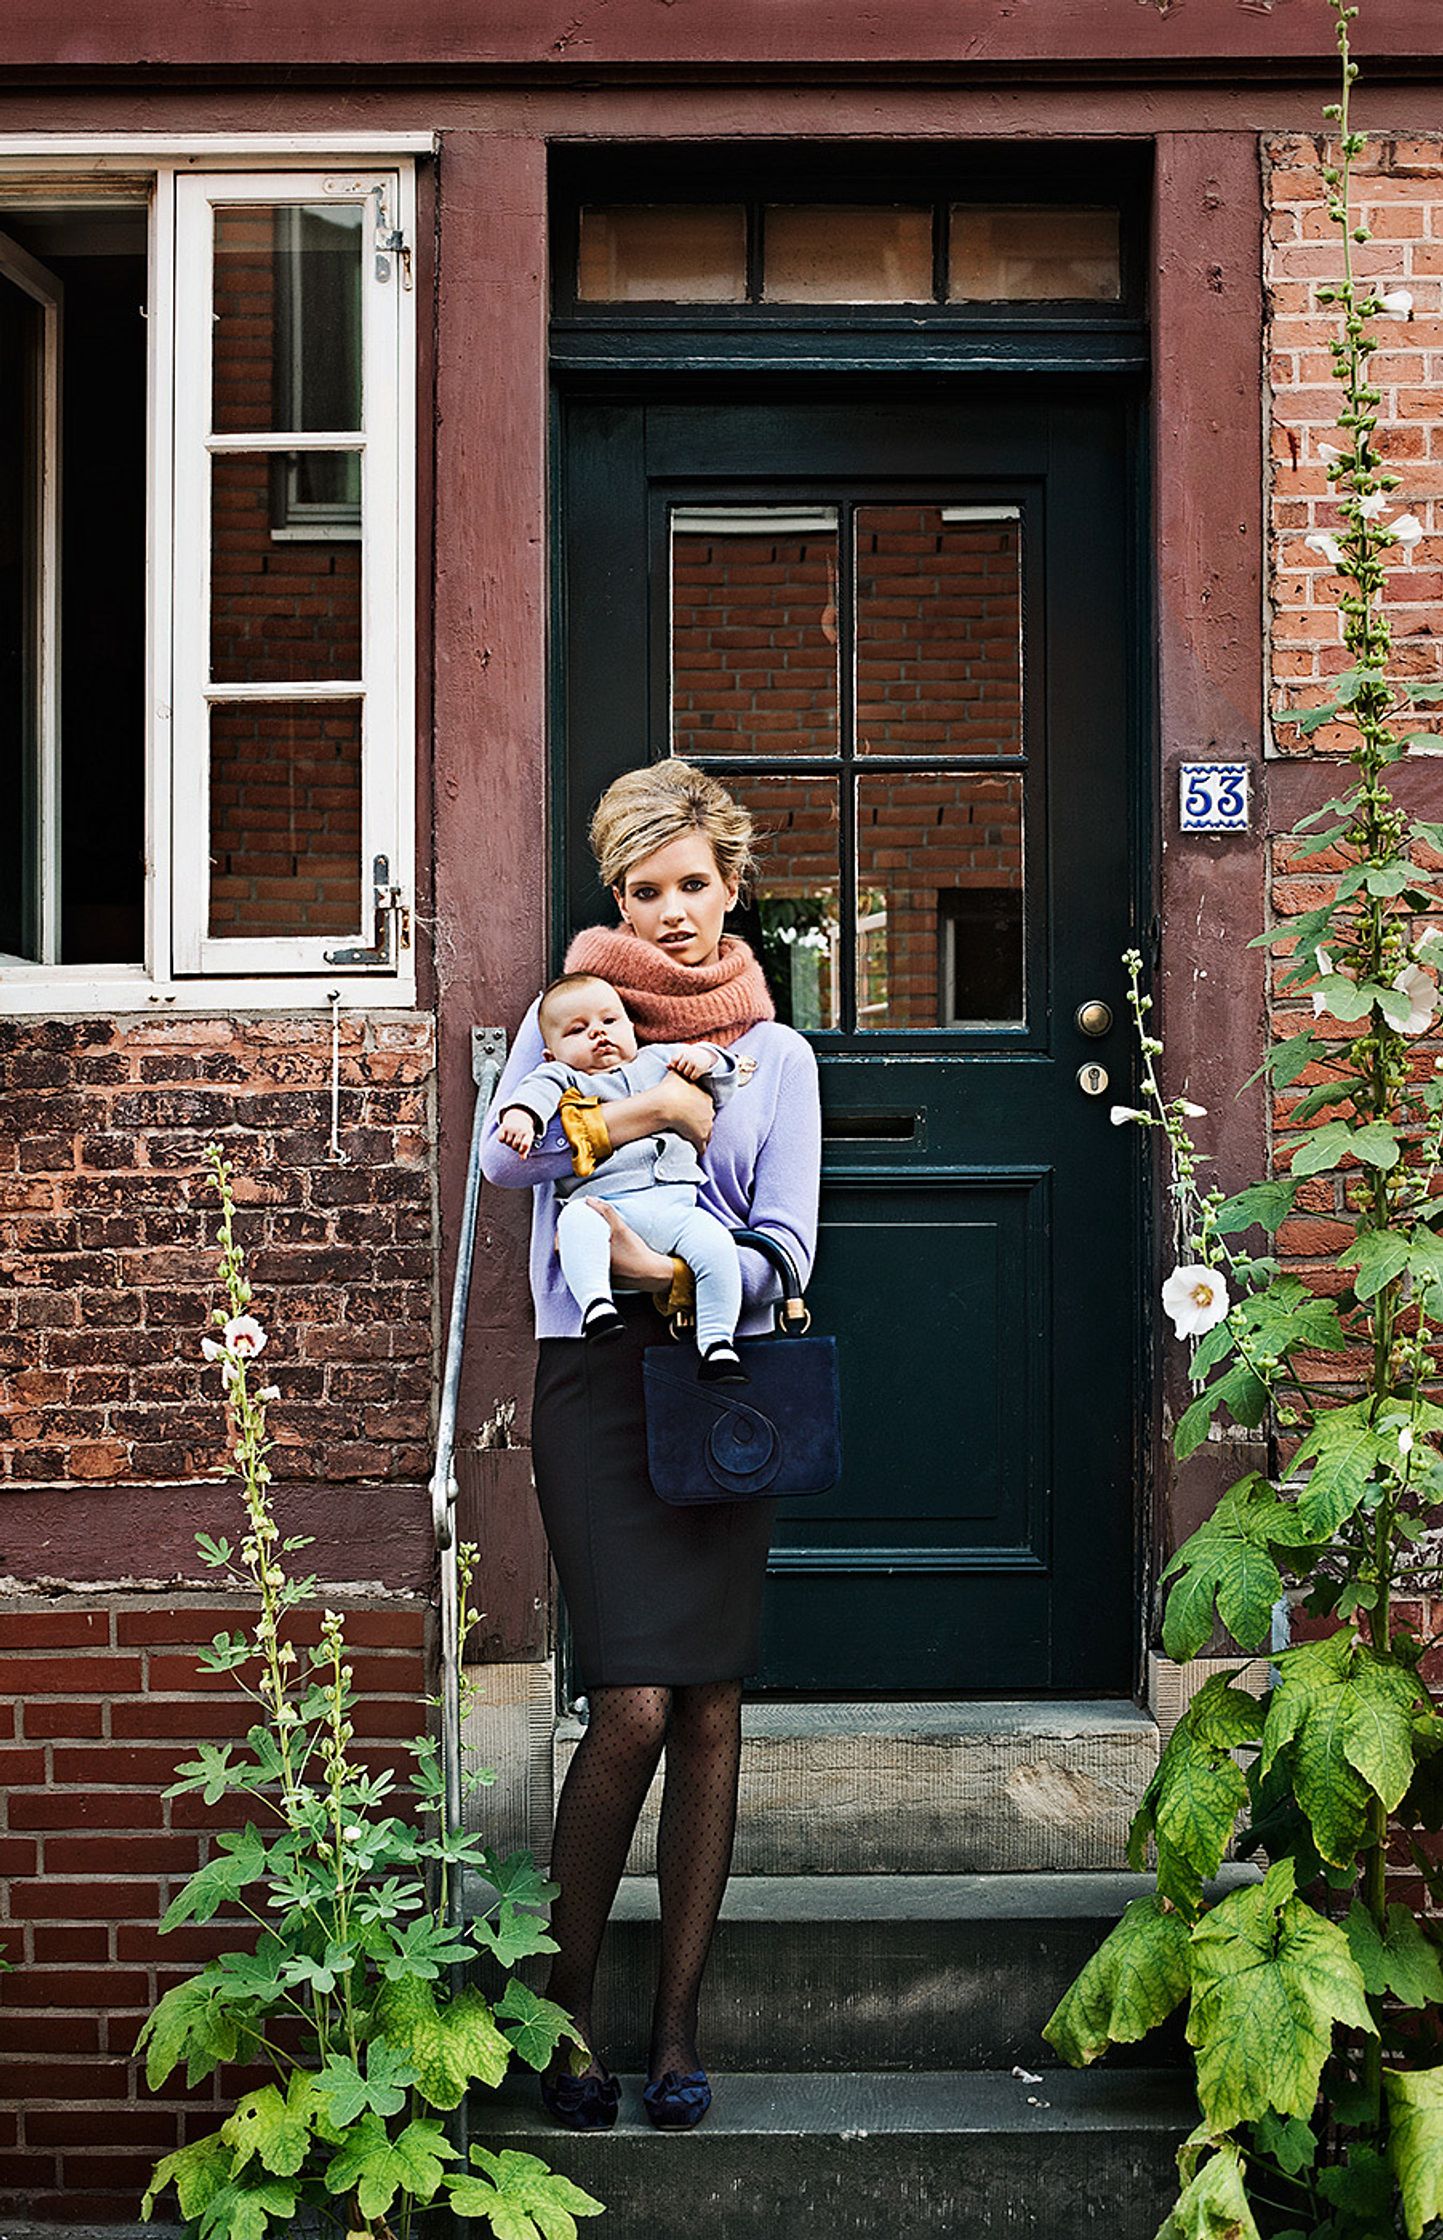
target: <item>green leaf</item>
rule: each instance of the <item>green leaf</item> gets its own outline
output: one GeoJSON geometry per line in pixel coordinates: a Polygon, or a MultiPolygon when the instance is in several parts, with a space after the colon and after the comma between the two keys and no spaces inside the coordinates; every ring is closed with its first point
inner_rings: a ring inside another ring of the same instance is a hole
{"type": "Polygon", "coordinates": [[[1384,1229],[1364,1231],[1340,1257],[1340,1265],[1357,1267],[1358,1272],[1353,1284],[1354,1293],[1359,1300],[1365,1302],[1402,1274],[1410,1264],[1410,1244],[1407,1234],[1384,1229]]]}
{"type": "Polygon", "coordinates": [[[1042,2035],[1074,2068],[1092,2063],[1112,2044],[1134,2043],[1169,2016],[1188,1994],[1190,1984],[1189,1921],[1168,1899],[1154,1894],[1132,1901],[1101,1947],[1092,1955],[1043,2028],[1042,2035]]]}
{"type": "MultiPolygon", "coordinates": [[[[1352,1131],[1349,1147],[1359,1160],[1383,1170],[1392,1169],[1401,1155],[1399,1143],[1392,1127],[1383,1121],[1374,1121],[1352,1131]]],[[[1407,998],[1400,998],[1406,1012],[1407,998]]]]}
{"type": "Polygon", "coordinates": [[[475,1936],[490,1948],[501,1965],[509,1969],[518,1959],[539,1953],[556,1952],[557,1943],[548,1935],[545,1919],[505,1898],[501,1903],[494,1920],[484,1917],[476,1919],[472,1925],[475,1936]]]}
{"type": "Polygon", "coordinates": [[[473,2145],[470,2159],[486,2176],[447,2177],[446,2182],[455,2214],[486,2218],[497,2240],[576,2240],[576,2218],[602,2214],[605,2206],[567,2179],[549,2171],[538,2158],[514,2149],[496,2153],[473,2145]]]}
{"type": "MultiPolygon", "coordinates": [[[[1290,1215],[1299,1185],[1291,1179],[1276,1179],[1253,1185],[1224,1202],[1212,1216],[1211,1226],[1220,1235],[1236,1234],[1256,1225],[1272,1235],[1290,1215]]],[[[1295,1042],[1310,1041],[1311,1036],[1294,1037],[1295,1042]]]]}
{"type": "Polygon", "coordinates": [[[187,2060],[187,2085],[196,2085],[222,2062],[234,2058],[238,2049],[238,2026],[218,1997],[217,1971],[208,1967],[199,1975],[179,1983],[165,1993],[143,2025],[136,2041],[136,2053],[145,2053],[147,2085],[157,2091],[183,2057],[187,2060]]]}
{"type": "Polygon", "coordinates": [[[1383,1443],[1368,1421],[1368,1401],[1328,1410],[1319,1417],[1293,1457],[1293,1471],[1312,1465],[1306,1486],[1298,1497],[1298,1517],[1310,1539],[1327,1541],[1357,1509],[1383,1451],[1383,1443]]]}
{"type": "Polygon", "coordinates": [[[1423,1692],[1416,1678],[1363,1644],[1350,1628],[1331,1636],[1284,1652],[1275,1660],[1278,1678],[1269,1703],[1263,1738],[1263,1766],[1270,1769],[1283,1749],[1289,1750],[1297,1799],[1308,1818],[1321,1857],[1334,1867],[1350,1868],[1365,1837],[1369,1790],[1377,1794],[1391,1812],[1408,1788],[1413,1768],[1412,1713],[1423,1692]]]}
{"type": "Polygon", "coordinates": [[[348,2056],[331,2055],[313,2082],[313,2092],[326,2102],[330,2123],[342,2131],[368,2108],[382,2118],[398,2113],[405,2104],[406,2089],[417,2081],[416,2072],[403,2049],[383,2038],[372,2041],[365,2051],[366,2071],[365,2076],[348,2056]]]}
{"type": "Polygon", "coordinates": [[[293,2071],[284,2097],[273,2084],[244,2095],[220,2133],[234,2151],[231,2176],[238,2176],[252,2156],[257,2156],[265,2169],[283,2178],[296,2174],[302,2167],[310,2145],[315,2079],[305,2071],[293,2071]]]}
{"type": "Polygon", "coordinates": [[[1214,1602],[1228,1632],[1244,1649],[1256,1649],[1269,1634],[1273,1606],[1282,1593],[1282,1581],[1271,1548],[1298,1544],[1297,1513],[1279,1501],[1266,1481],[1251,1473],[1228,1489],[1211,1515],[1174,1555],[1163,1574],[1165,1580],[1184,1574],[1168,1598],[1164,1622],[1164,1645],[1174,1661],[1185,1662],[1200,1651],[1212,1632],[1214,1602]]]}
{"type": "Polygon", "coordinates": [[[1291,1174],[1298,1179],[1334,1168],[1348,1152],[1353,1131],[1345,1121],[1334,1121],[1314,1130],[1302,1141],[1292,1155],[1291,1174]]]}
{"type": "Polygon", "coordinates": [[[404,2190],[411,2202],[430,2203],[441,2184],[444,2160],[456,2160],[456,2150],[448,2143],[442,2125],[429,2119],[413,2120],[393,2141],[380,2117],[368,2113],[351,2130],[342,2148],[326,2168],[326,2184],[333,2195],[355,2190],[359,2208],[367,2219],[386,2215],[398,2193],[404,2190]]]}
{"type": "Polygon", "coordinates": [[[495,2011],[497,2019],[515,2027],[508,2027],[506,2034],[515,2053],[532,2068],[539,2071],[545,2067],[556,2045],[565,2036],[580,2045],[583,2041],[563,2009],[535,1994],[517,1978],[512,1977],[495,2011]]]}
{"type": "Polygon", "coordinates": [[[172,1902],[159,1925],[162,1934],[187,1921],[208,1921],[244,1889],[264,1876],[267,1864],[266,1846],[257,1829],[251,1823],[240,1833],[229,1832],[218,1835],[219,1853],[186,1882],[172,1902]]]}
{"type": "Polygon", "coordinates": [[[1391,2117],[1389,2154],[1402,2198],[1408,2240],[1418,2240],[1432,2220],[1443,2215],[1443,2067],[1424,2071],[1384,2071],[1384,2087],[1391,2117]]]}
{"type": "Polygon", "coordinates": [[[219,2131],[208,2135],[165,2157],[155,2168],[141,2206],[141,2219],[150,2222],[156,2201],[169,2185],[175,2187],[181,2215],[194,2221],[228,2182],[233,2152],[219,2131]]]}
{"type": "Polygon", "coordinates": [[[1155,2240],[1261,2240],[1248,2202],[1243,2179],[1243,2167],[1238,2150],[1228,2144],[1206,2162],[1183,2191],[1169,2217],[1160,2228],[1155,2240]]]}
{"type": "Polygon", "coordinates": [[[495,2088],[505,2075],[511,2057],[507,2041],[498,2029],[490,2006],[475,1988],[468,1988],[440,2009],[428,1983],[411,1978],[383,1985],[374,2008],[379,2026],[391,2044],[401,2049],[412,2067],[418,2090],[431,2106],[448,2110],[459,2105],[473,2079],[495,2088]]]}
{"type": "MultiPolygon", "coordinates": [[[[1374,2235],[1394,2234],[1394,2183],[1389,2166],[1375,2149],[1355,2140],[1347,2149],[1344,2162],[1321,2169],[1315,2177],[1318,2194],[1345,2213],[1342,2221],[1323,2229],[1323,2240],[1362,2240],[1374,2240],[1374,2235]]],[[[1377,2122],[1377,2099],[1374,2095],[1373,2116],[1368,2116],[1361,2104],[1365,2095],[1358,2093],[1360,2107],[1350,2120],[1357,2122],[1377,2122]]],[[[1350,2088],[1341,2084],[1331,2096],[1335,2108],[1352,2096],[1350,2088]]]]}
{"type": "Polygon", "coordinates": [[[1318,2142],[1310,2125],[1298,2116],[1281,2117],[1270,2111],[1254,2125],[1254,2137],[1258,2151],[1270,2157],[1286,2175],[1295,2177],[1315,2163],[1318,2142]]]}
{"type": "Polygon", "coordinates": [[[1129,1863],[1140,1868],[1149,1836],[1157,1842],[1159,1891],[1194,1918],[1204,1882],[1215,1874],[1230,1841],[1237,1815],[1247,1797],[1246,1776],[1234,1757],[1234,1750],[1257,1738],[1263,1722],[1262,1708],[1253,1697],[1231,1686],[1228,1674],[1217,1674],[1199,1689],[1177,1724],[1134,1817],[1129,1838],[1129,1863]]]}
{"type": "Polygon", "coordinates": [[[1383,1933],[1366,1907],[1356,1898],[1344,1926],[1350,1946],[1370,1996],[1393,1995],[1407,2008],[1421,2008],[1443,2002],[1443,1971],[1437,1949],[1410,1910],[1398,1902],[1387,1907],[1383,1933]]]}
{"type": "Polygon", "coordinates": [[[1335,2023],[1376,2036],[1360,1975],[1343,1932],[1295,1896],[1293,1861],[1274,1863],[1262,1883],[1232,1891],[1192,1931],[1193,1997],[1186,2035],[1197,2052],[1198,2093],[1205,2118],[1215,2133],[1272,2111],[1306,2117],[1312,2112],[1335,2023]]]}
{"type": "Polygon", "coordinates": [[[289,2220],[295,2213],[297,2194],[295,2185],[285,2179],[269,2178],[256,2185],[232,2180],[212,2197],[202,2212],[199,2230],[202,2240],[263,2240],[272,2218],[289,2220]]]}

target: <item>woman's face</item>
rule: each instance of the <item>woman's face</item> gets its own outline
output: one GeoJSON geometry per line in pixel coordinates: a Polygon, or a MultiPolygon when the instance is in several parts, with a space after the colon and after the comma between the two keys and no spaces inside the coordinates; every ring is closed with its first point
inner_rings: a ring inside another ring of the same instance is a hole
{"type": "Polygon", "coordinates": [[[710,840],[701,831],[683,834],[629,869],[621,886],[612,889],[619,911],[636,935],[688,966],[705,966],[716,960],[726,914],[737,899],[738,883],[722,881],[710,840]]]}

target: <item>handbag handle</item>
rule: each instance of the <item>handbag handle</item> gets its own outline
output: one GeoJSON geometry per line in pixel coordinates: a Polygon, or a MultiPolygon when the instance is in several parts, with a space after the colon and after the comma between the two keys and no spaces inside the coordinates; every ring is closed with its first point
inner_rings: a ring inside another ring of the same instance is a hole
{"type": "Polygon", "coordinates": [[[741,1228],[731,1232],[738,1247],[746,1246],[758,1252],[768,1261],[781,1282],[782,1298],[777,1311],[777,1328],[782,1335],[802,1335],[809,1328],[811,1317],[804,1300],[802,1283],[795,1263],[788,1251],[768,1233],[748,1228],[741,1228]]]}

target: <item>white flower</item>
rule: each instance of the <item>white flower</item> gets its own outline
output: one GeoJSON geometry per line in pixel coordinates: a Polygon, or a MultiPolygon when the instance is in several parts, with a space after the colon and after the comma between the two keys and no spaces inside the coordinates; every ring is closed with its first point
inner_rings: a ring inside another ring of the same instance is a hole
{"type": "Polygon", "coordinates": [[[281,1396],[280,1387],[273,1385],[269,1385],[260,1389],[256,1397],[260,1402],[266,1403],[278,1400],[281,1396]]]}
{"type": "Polygon", "coordinates": [[[1411,1036],[1423,1034],[1431,1024],[1438,1006],[1439,988],[1437,978],[1417,965],[1408,965],[1395,977],[1392,986],[1409,998],[1410,1010],[1399,1031],[1411,1036]]]}
{"type": "Polygon", "coordinates": [[[1443,930],[1434,925],[1428,925],[1417,937],[1416,946],[1421,954],[1434,947],[1443,947],[1443,930]]]}
{"type": "Polygon", "coordinates": [[[206,1337],[200,1341],[201,1350],[206,1360],[213,1361],[221,1359],[225,1349],[219,1341],[206,1337]]]}
{"type": "Polygon", "coordinates": [[[1423,527],[1414,514],[1406,513],[1398,516],[1388,525],[1395,540],[1408,554],[1420,542],[1424,534],[1423,527]]]}
{"type": "Polygon", "coordinates": [[[1324,463],[1330,465],[1340,463],[1353,455],[1328,442],[1319,442],[1317,446],[1317,455],[1324,463]]]}
{"type": "Polygon", "coordinates": [[[359,1824],[352,1824],[343,1829],[343,1840],[350,1842],[358,1841],[363,1837],[364,1829],[359,1824]]]}
{"type": "Polygon", "coordinates": [[[1173,1321],[1178,1338],[1202,1336],[1226,1318],[1231,1304],[1225,1280],[1218,1271],[1199,1263],[1177,1267],[1162,1288],[1162,1300],[1165,1310],[1173,1321]]]}
{"type": "Polygon", "coordinates": [[[1327,533],[1320,532],[1309,536],[1304,540],[1306,548],[1318,551],[1335,569],[1342,567],[1344,563],[1341,549],[1337,540],[1327,533]]]}
{"type": "Polygon", "coordinates": [[[253,1317],[243,1315],[230,1319],[224,1327],[224,1344],[227,1350],[240,1359],[247,1359],[258,1355],[264,1350],[267,1340],[265,1331],[253,1317]]]}
{"type": "Polygon", "coordinates": [[[1178,1108],[1183,1116],[1190,1119],[1197,1119],[1207,1116],[1207,1108],[1184,1099],[1178,1099],[1178,1108]]]}
{"type": "Polygon", "coordinates": [[[1144,1111],[1119,1104],[1111,1107],[1109,1117],[1112,1125],[1119,1126],[1132,1122],[1145,1122],[1150,1116],[1144,1111]]]}
{"type": "Polygon", "coordinates": [[[1377,297],[1378,310],[1385,315],[1407,319],[1412,317],[1414,298],[1407,289],[1392,289],[1377,297]]]}
{"type": "Polygon", "coordinates": [[[1398,1431],[1398,1446],[1401,1455],[1406,1456],[1411,1453],[1414,1443],[1414,1439],[1412,1429],[1405,1425],[1398,1431]]]}
{"type": "Polygon", "coordinates": [[[1376,520],[1386,509],[1389,501],[1385,493],[1377,492],[1361,498],[1357,502],[1357,511],[1364,520],[1376,520]]]}

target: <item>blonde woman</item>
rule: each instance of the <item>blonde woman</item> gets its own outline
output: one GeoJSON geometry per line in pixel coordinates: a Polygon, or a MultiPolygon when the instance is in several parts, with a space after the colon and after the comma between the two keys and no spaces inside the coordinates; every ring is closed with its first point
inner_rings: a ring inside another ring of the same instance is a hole
{"type": "MultiPolygon", "coordinates": [[[[588,1696],[589,1720],[558,1801],[551,1870],[560,1887],[550,1929],[558,1945],[547,1990],[575,2018],[593,2058],[580,2078],[558,2065],[541,2085],[548,2112],[571,2128],[605,2128],[616,2120],[620,2094],[591,2037],[592,1988],[603,1934],[642,1804],[664,1751],[666,1770],[657,1852],[662,1944],[643,2105],[658,2128],[686,2128],[703,2118],[712,2097],[697,2045],[700,1984],[727,1879],[735,1827],[742,1681],[756,1663],[761,1600],[774,1508],[767,1500],[678,1509],[657,1498],[646,1474],[641,1355],[663,1332],[653,1302],[686,1282],[678,1264],[642,1243],[612,1204],[595,1200],[611,1227],[613,1281],[622,1289],[623,1336],[605,1347],[588,1345],[555,1253],[555,1193],[535,1188],[530,1269],[539,1349],[533,1415],[533,1460],[543,1518],[571,1621],[577,1686],[588,1696]]],[[[641,1042],[715,1043],[755,1062],[748,1087],[717,1111],[705,1091],[677,1076],[592,1115],[599,1155],[667,1128],[706,1149],[701,1205],[728,1226],[768,1230],[808,1274],[815,1245],[821,1129],[815,1060],[804,1038],[777,1022],[761,969],[747,944],[723,929],[751,867],[752,820],[715,779],[674,759],[625,774],[609,788],[594,813],[590,841],[621,922],[579,933],[565,960],[567,972],[597,973],[620,993],[641,1042]]],[[[572,1156],[555,1123],[526,1158],[501,1141],[492,1122],[482,1160],[490,1182],[529,1187],[573,1174],[572,1156]]],[[[744,1253],[743,1335],[768,1328],[776,1282],[758,1255],[744,1253]]],[[[492,1112],[543,1055],[534,1005],[520,1028],[492,1112]]]]}

